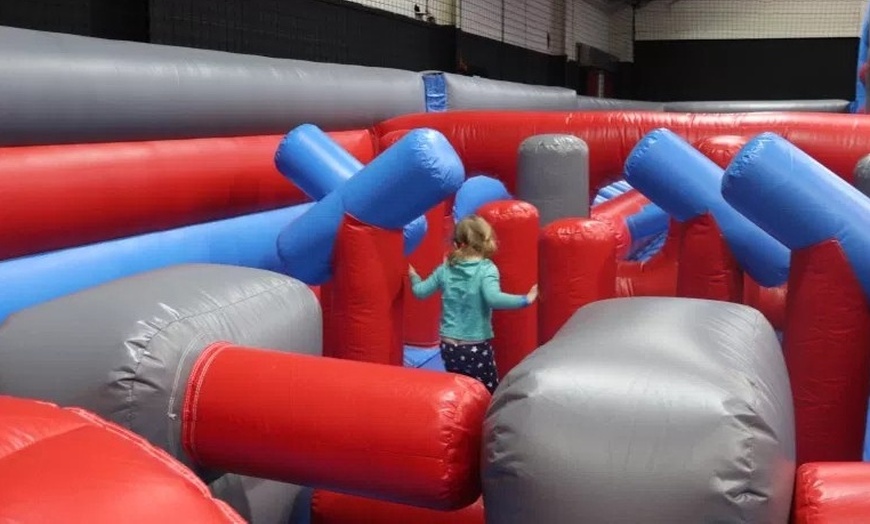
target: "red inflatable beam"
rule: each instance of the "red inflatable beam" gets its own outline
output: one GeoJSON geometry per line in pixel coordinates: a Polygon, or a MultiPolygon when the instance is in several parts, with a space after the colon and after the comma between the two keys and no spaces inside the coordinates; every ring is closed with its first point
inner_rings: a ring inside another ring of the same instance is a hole
{"type": "Polygon", "coordinates": [[[750,139],[749,137],[728,135],[708,137],[700,140],[694,144],[697,149],[723,169],[727,169],[734,157],[746,144],[750,139]]]}
{"type": "Polygon", "coordinates": [[[578,309],[590,303],[615,296],[616,274],[616,241],[610,226],[594,220],[578,218],[556,220],[545,227],[540,237],[540,259],[539,278],[540,294],[539,317],[539,343],[543,344],[550,340],[578,309]]]}
{"type": "MultiPolygon", "coordinates": [[[[526,294],[538,280],[539,213],[535,207],[525,202],[517,201],[500,201],[486,204],[477,213],[492,225],[498,241],[498,250],[493,258],[500,272],[502,290],[507,293],[526,294]]],[[[500,379],[538,347],[538,302],[522,309],[497,311],[493,312],[494,348],[498,373],[500,379]]]]}
{"type": "MultiPolygon", "coordinates": [[[[307,197],[276,170],[273,160],[281,136],[244,137],[4,148],[0,157],[0,260],[262,211],[303,202],[307,197]]],[[[330,134],[345,148],[364,163],[374,158],[374,143],[368,130],[330,134]]]]}
{"type": "Polygon", "coordinates": [[[319,490],[315,490],[312,497],[311,510],[311,524],[478,524],[485,524],[483,502],[480,498],[469,506],[455,511],[439,511],[357,497],[319,490]]]}
{"type": "Polygon", "coordinates": [[[153,524],[158,522],[217,523],[244,524],[244,520],[225,504],[213,498],[208,489],[193,473],[163,451],[153,447],[144,439],[82,410],[64,409],[45,403],[9,397],[0,398],[0,522],[32,523],[67,522],[153,524]]]}
{"type": "Polygon", "coordinates": [[[794,500],[793,524],[829,524],[870,522],[870,464],[861,462],[833,463],[806,463],[797,470],[794,500]]]}
{"type": "Polygon", "coordinates": [[[704,138],[730,134],[752,136],[769,131],[776,132],[803,150],[847,181],[853,181],[855,164],[870,150],[870,121],[863,115],[795,113],[789,114],[691,114],[636,112],[529,112],[464,111],[410,115],[391,119],[376,126],[375,132],[380,135],[399,130],[427,127],[443,132],[460,156],[467,172],[482,172],[502,180],[510,192],[515,192],[518,157],[515,153],[524,139],[537,134],[572,134],[584,140],[590,148],[590,190],[591,196],[615,174],[621,173],[627,156],[640,139],[652,130],[663,127],[670,129],[693,143],[704,138]]]}
{"type": "Polygon", "coordinates": [[[184,449],[194,462],[204,467],[439,510],[455,510],[469,505],[480,495],[479,471],[482,425],[491,396],[478,381],[460,375],[247,348],[218,343],[207,349],[193,368],[186,393],[182,429],[184,449]]]}
{"type": "Polygon", "coordinates": [[[786,328],[784,334],[784,353],[794,397],[797,463],[829,461],[860,461],[862,457],[870,378],[870,311],[859,282],[837,241],[829,241],[793,253],[788,287],[786,328]]]}
{"type": "Polygon", "coordinates": [[[403,254],[403,231],[390,231],[370,226],[346,215],[338,233],[334,251],[334,277],[332,281],[332,296],[330,304],[332,319],[328,324],[335,329],[330,338],[332,356],[353,360],[401,366],[403,362],[403,303],[407,264],[403,254]]]}

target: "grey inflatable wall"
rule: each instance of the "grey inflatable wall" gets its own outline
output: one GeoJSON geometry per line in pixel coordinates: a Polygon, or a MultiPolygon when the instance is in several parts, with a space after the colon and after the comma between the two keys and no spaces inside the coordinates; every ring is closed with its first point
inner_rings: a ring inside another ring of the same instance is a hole
{"type": "Polygon", "coordinates": [[[587,144],[579,138],[572,135],[550,135],[532,136],[522,142],[519,149],[517,184],[517,198],[533,205],[539,210],[541,227],[559,219],[574,217],[589,217],[589,150],[587,144]]]}
{"type": "Polygon", "coordinates": [[[785,100],[783,101],[710,101],[688,102],[671,102],[663,104],[666,112],[700,113],[734,113],[757,112],[809,112],[842,113],[848,112],[850,102],[843,100],[785,100]]]}
{"type": "MultiPolygon", "coordinates": [[[[221,265],[183,265],[124,278],[18,312],[0,325],[0,394],[47,400],[66,406],[81,406],[137,433],[186,462],[180,443],[180,413],[189,372],[202,350],[214,342],[223,340],[245,345],[312,354],[321,354],[321,314],[318,301],[307,286],[286,276],[262,270],[221,265]]],[[[214,494],[228,502],[255,524],[285,524],[300,487],[244,477],[227,476],[214,481],[214,494]]]]}
{"type": "Polygon", "coordinates": [[[580,309],[551,341],[544,345],[511,371],[497,390],[485,422],[484,493],[488,524],[667,523],[733,522],[787,524],[794,480],[794,426],[790,384],[775,332],[760,312],[746,306],[721,302],[671,298],[628,298],[598,302],[580,309]]]}
{"type": "Polygon", "coordinates": [[[544,111],[553,110],[570,111],[576,109],[576,92],[568,88],[531,85],[444,73],[433,73],[429,75],[439,75],[443,77],[444,88],[446,92],[446,110],[467,110],[471,109],[490,110],[537,110],[544,111]]]}
{"type": "Polygon", "coordinates": [[[391,117],[425,110],[423,84],[417,72],[278,59],[195,49],[99,39],[5,27],[0,27],[0,103],[4,112],[0,124],[0,145],[18,145],[267,134],[283,134],[299,124],[311,122],[327,130],[364,128],[391,117]]]}

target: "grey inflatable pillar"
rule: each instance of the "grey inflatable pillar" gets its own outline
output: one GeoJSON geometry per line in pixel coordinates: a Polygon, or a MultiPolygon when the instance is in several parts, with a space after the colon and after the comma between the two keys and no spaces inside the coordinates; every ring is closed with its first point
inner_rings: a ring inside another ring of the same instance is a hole
{"type": "Polygon", "coordinates": [[[519,148],[517,188],[517,197],[521,200],[531,203],[539,210],[542,227],[557,219],[573,217],[589,217],[589,148],[583,140],[572,135],[549,134],[533,136],[523,141],[519,148]]]}
{"type": "Polygon", "coordinates": [[[792,399],[787,372],[775,332],[760,312],[746,306],[722,302],[671,298],[628,298],[596,302],[579,310],[551,341],[537,350],[509,373],[496,392],[485,423],[483,482],[488,524],[695,523],[731,522],[787,524],[792,495],[795,453],[792,399]]]}
{"type": "Polygon", "coordinates": [[[870,155],[867,155],[860,160],[857,164],[854,173],[854,186],[866,196],[870,197],[870,155]]]}

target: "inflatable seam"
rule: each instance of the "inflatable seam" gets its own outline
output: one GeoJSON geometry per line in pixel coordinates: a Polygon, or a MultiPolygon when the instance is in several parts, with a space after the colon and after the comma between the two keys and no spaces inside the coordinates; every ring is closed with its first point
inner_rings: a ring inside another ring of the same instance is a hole
{"type": "Polygon", "coordinates": [[[208,370],[219,353],[231,345],[225,342],[218,342],[208,347],[199,358],[192,371],[187,386],[187,392],[184,403],[183,444],[185,450],[194,462],[199,463],[195,443],[195,433],[198,403],[204,379],[208,370]]]}

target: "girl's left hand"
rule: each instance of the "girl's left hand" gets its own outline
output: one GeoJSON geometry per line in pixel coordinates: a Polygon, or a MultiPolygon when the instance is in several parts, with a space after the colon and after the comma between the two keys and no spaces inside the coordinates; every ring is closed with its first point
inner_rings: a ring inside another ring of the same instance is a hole
{"type": "Polygon", "coordinates": [[[412,265],[409,265],[408,267],[409,275],[412,276],[419,276],[415,269],[412,265]]]}

